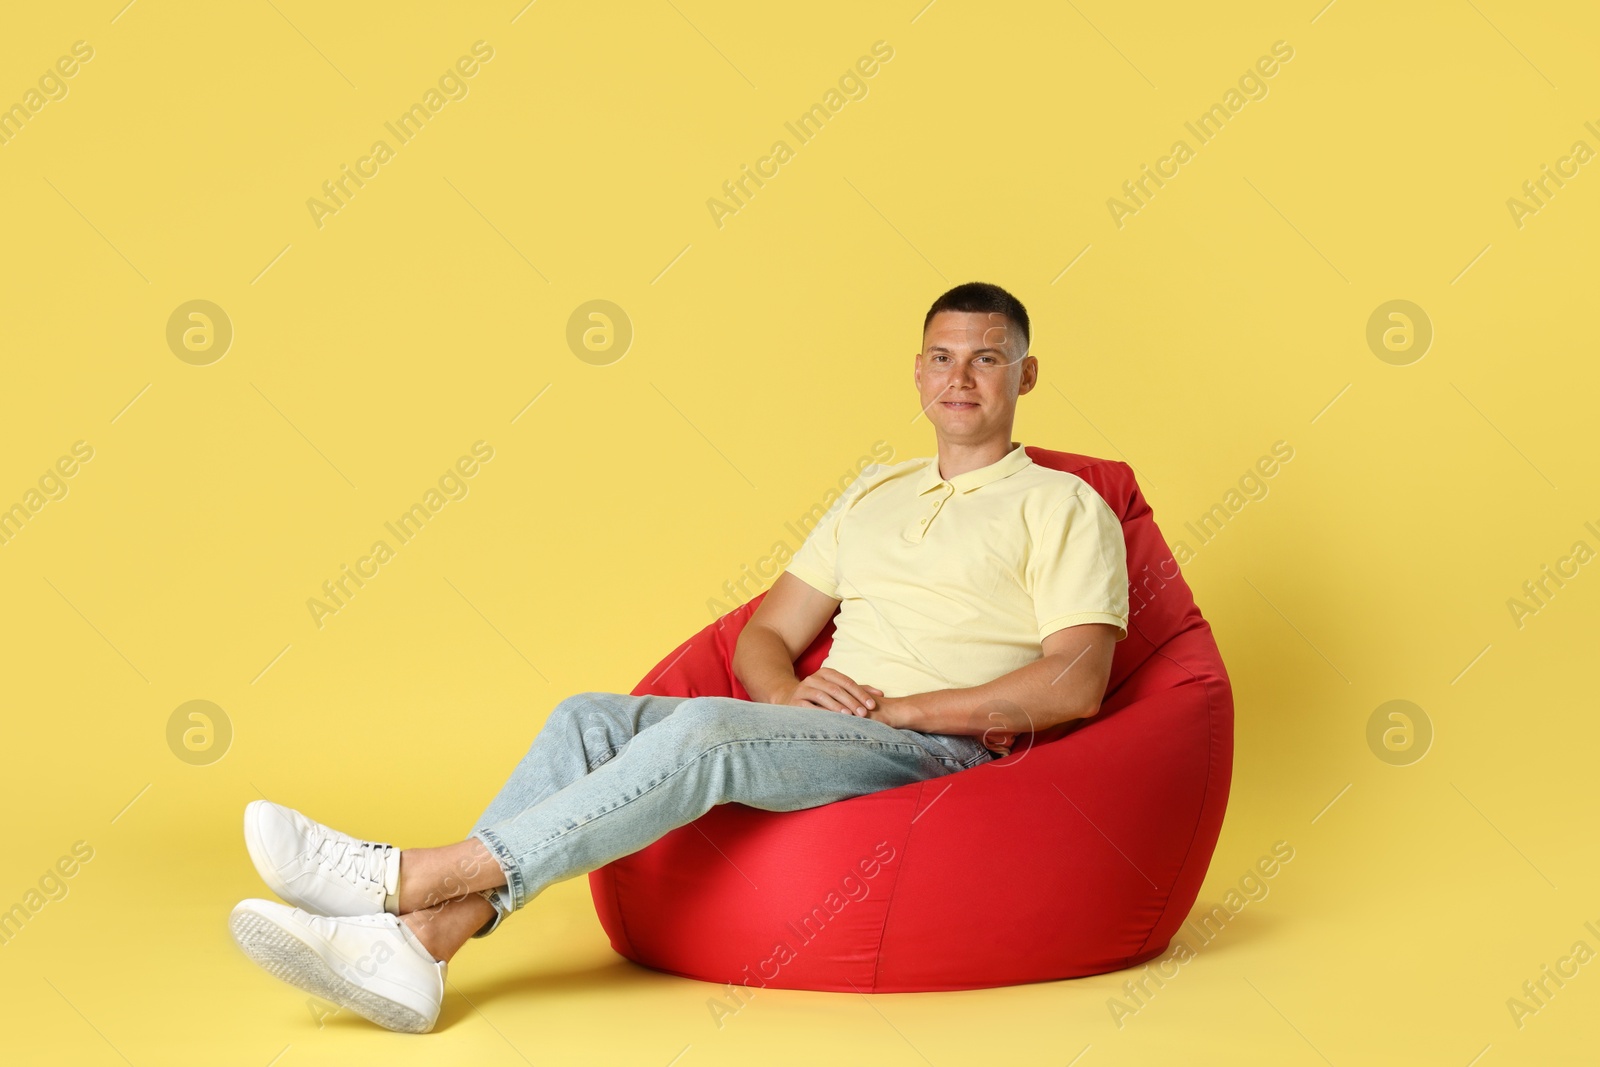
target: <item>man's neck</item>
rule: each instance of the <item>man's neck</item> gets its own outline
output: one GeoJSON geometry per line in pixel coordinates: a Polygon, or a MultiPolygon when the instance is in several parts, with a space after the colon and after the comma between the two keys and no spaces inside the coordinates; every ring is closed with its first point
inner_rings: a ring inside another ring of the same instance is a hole
{"type": "Polygon", "coordinates": [[[985,467],[1005,457],[1016,445],[1008,431],[1005,435],[981,442],[960,443],[941,440],[938,444],[937,463],[941,478],[950,479],[968,471],[985,467]]]}

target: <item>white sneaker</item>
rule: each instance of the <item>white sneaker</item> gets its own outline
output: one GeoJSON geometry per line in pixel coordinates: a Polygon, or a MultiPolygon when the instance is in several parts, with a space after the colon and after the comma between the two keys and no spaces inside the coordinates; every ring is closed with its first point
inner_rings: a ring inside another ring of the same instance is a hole
{"type": "Polygon", "coordinates": [[[250,857],[267,886],[282,899],[313,914],[329,916],[396,914],[400,850],[387,844],[356,839],[317,822],[292,809],[263,800],[248,803],[244,818],[244,835],[250,857]]]}
{"type": "Polygon", "coordinates": [[[447,964],[433,959],[397,917],[387,914],[324,918],[268,900],[248,899],[238,904],[230,916],[230,932],[243,951],[268,973],[311,994],[348,1009],[388,1029],[408,1033],[426,1033],[434,1026],[443,1000],[447,964]]]}

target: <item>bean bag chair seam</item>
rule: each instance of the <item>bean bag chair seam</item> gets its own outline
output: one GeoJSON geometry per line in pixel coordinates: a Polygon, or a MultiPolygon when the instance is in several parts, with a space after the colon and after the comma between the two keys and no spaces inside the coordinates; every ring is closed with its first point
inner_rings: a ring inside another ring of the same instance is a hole
{"type": "MultiPolygon", "coordinates": [[[[909,846],[914,827],[914,821],[907,823],[904,835],[900,840],[902,861],[895,873],[895,879],[883,911],[873,963],[872,979],[869,992],[877,992],[881,969],[884,960],[883,945],[894,906],[899,896],[900,881],[899,874],[904,867],[905,860],[909,855],[909,846]]],[[[918,812],[923,810],[921,802],[931,780],[923,780],[919,785],[917,800],[915,807],[918,812]]]]}
{"type": "MultiPolygon", "coordinates": [[[[1182,874],[1188,867],[1206,813],[1209,809],[1216,787],[1215,776],[1207,773],[1205,787],[1191,834],[1191,839],[1179,868],[1179,878],[1174,878],[1168,888],[1165,900],[1138,952],[1127,959],[1131,961],[1149,950],[1151,940],[1171,910],[1172,898],[1182,874]]],[[[1206,694],[1208,732],[1207,765],[1215,758],[1217,743],[1215,724],[1217,705],[1214,682],[1202,678],[1188,667],[1174,660],[1160,648],[1151,655],[1161,657],[1201,684],[1206,694]]]]}
{"type": "Polygon", "coordinates": [[[622,954],[631,959],[638,959],[639,953],[628,930],[626,913],[622,905],[618,884],[618,878],[614,872],[608,872],[608,881],[615,914],[617,915],[622,934],[622,939],[627,950],[622,954]]]}

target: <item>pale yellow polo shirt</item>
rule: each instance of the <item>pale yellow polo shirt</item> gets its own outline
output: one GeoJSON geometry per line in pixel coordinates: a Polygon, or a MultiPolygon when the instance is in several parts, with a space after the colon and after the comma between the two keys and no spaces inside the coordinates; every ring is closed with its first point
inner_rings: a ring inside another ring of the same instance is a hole
{"type": "Polygon", "coordinates": [[[1062,628],[1087,623],[1107,623],[1118,627],[1118,641],[1126,636],[1129,613],[1125,547],[1119,521],[1101,496],[1079,476],[1034,464],[1020,443],[996,463],[943,479],[935,456],[866,469],[812,531],[785,570],[840,602],[831,649],[822,664],[892,696],[979,685],[1042,658],[1042,638],[1062,628]]]}

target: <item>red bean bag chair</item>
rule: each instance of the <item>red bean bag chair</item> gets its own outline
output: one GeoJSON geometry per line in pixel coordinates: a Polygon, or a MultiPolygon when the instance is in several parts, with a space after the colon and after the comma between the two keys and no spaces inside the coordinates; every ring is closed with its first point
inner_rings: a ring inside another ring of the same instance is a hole
{"type": "MultiPolygon", "coordinates": [[[[656,970],[720,984],[849,992],[915,992],[981,988],[1098,974],[1138,965],[1163,953],[1195,901],[1219,835],[1229,791],[1232,760],[1232,693],[1220,654],[1127,463],[1027,447],[1035,463],[1075,474],[1094,487],[1122,520],[1130,578],[1130,632],[1116,647],[1106,696],[1097,715],[1020,738],[1009,756],[949,775],[798,811],[776,813],[736,803],[722,804],[643,849],[591,872],[590,887],[601,924],[618,954],[656,970]]],[[[663,659],[635,689],[635,694],[749,696],[729,669],[735,643],[759,596],[706,627],[663,659]]],[[[831,622],[795,664],[801,678],[818,669],[832,641],[831,622]]]]}

